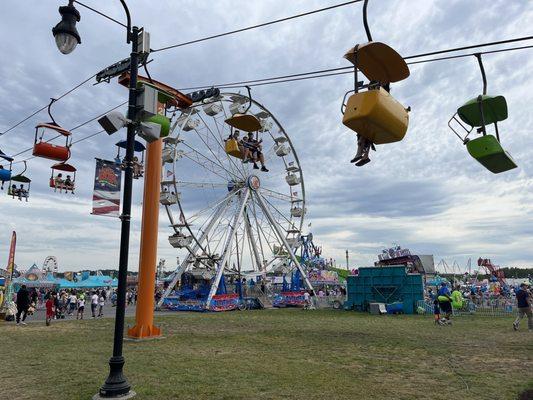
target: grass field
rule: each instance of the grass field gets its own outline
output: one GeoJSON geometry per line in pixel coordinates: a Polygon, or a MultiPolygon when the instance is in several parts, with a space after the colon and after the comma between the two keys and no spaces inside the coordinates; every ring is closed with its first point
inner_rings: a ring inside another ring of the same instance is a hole
{"type": "MultiPolygon", "coordinates": [[[[511,328],[511,320],[502,318],[457,318],[451,327],[435,327],[429,317],[410,316],[382,317],[339,311],[265,310],[261,311],[200,314],[188,313],[165,315],[156,318],[167,339],[144,342],[126,342],[124,348],[126,360],[125,373],[140,399],[329,399],[462,399],[516,399],[520,391],[533,387],[533,334],[526,331],[514,332],[511,328]]],[[[1,388],[0,399],[64,399],[90,399],[107,376],[107,363],[112,344],[113,319],[56,322],[48,328],[42,322],[20,327],[0,323],[0,350],[3,361],[0,365],[1,388]]]]}

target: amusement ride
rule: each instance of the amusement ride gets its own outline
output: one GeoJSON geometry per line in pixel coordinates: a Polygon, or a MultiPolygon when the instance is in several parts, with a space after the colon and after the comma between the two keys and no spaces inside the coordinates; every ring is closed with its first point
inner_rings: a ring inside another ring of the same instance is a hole
{"type": "Polygon", "coordinates": [[[267,108],[252,98],[248,87],[247,94],[224,92],[214,89],[196,98],[201,98],[176,116],[169,136],[163,139],[162,173],[160,201],[167,211],[171,232],[169,242],[176,249],[182,260],[158,305],[179,309],[185,300],[189,310],[192,302],[199,309],[211,309],[223,300],[232,303],[239,302],[235,295],[228,295],[225,286],[226,282],[250,274],[265,278],[267,273],[281,263],[290,260],[291,266],[302,274],[306,288],[314,290],[294,252],[299,246],[305,211],[305,190],[301,165],[290,138],[281,124],[267,108]],[[177,291],[172,292],[178,280],[183,284],[177,291]]]}

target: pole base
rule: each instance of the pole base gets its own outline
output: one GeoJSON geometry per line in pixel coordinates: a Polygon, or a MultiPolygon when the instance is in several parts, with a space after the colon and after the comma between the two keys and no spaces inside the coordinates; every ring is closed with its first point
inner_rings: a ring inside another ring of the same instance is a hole
{"type": "Polygon", "coordinates": [[[101,398],[123,398],[127,395],[131,395],[131,387],[123,373],[124,358],[121,356],[116,357],[111,357],[109,361],[110,371],[109,375],[104,384],[100,389],[97,395],[101,398]]]}
{"type": "Polygon", "coordinates": [[[150,339],[156,338],[161,336],[161,332],[160,328],[153,325],[136,325],[128,330],[128,338],[137,340],[150,339]]]}
{"type": "Polygon", "coordinates": [[[116,396],[112,397],[103,397],[99,394],[95,394],[92,398],[92,400],[99,400],[112,399],[116,399],[125,400],[133,398],[135,395],[136,397],[136,392],[132,391],[129,391],[129,392],[123,395],[116,396]]]}

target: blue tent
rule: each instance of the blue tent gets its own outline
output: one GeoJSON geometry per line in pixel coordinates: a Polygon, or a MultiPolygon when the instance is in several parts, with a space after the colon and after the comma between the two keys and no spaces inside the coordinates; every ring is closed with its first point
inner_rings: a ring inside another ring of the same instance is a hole
{"type": "Polygon", "coordinates": [[[67,289],[78,288],[77,282],[67,280],[63,278],[59,278],[61,279],[57,279],[57,283],[59,284],[59,288],[62,289],[67,289]]]}
{"type": "Polygon", "coordinates": [[[115,280],[108,276],[98,275],[100,276],[89,276],[87,279],[77,282],[77,287],[84,288],[89,288],[110,287],[118,287],[118,281],[115,277],[115,280]]]}

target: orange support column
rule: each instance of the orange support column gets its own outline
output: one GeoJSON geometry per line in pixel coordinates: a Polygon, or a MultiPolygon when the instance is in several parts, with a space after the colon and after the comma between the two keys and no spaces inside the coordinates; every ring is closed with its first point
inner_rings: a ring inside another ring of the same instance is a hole
{"type": "Polygon", "coordinates": [[[138,291],[136,310],[136,325],[128,330],[128,336],[133,339],[147,339],[157,337],[161,335],[160,329],[153,325],[155,284],[156,274],[159,209],[160,186],[162,165],[162,139],[147,144],[147,150],[144,180],[144,194],[142,214],[142,221],[139,268],[138,291]]]}

